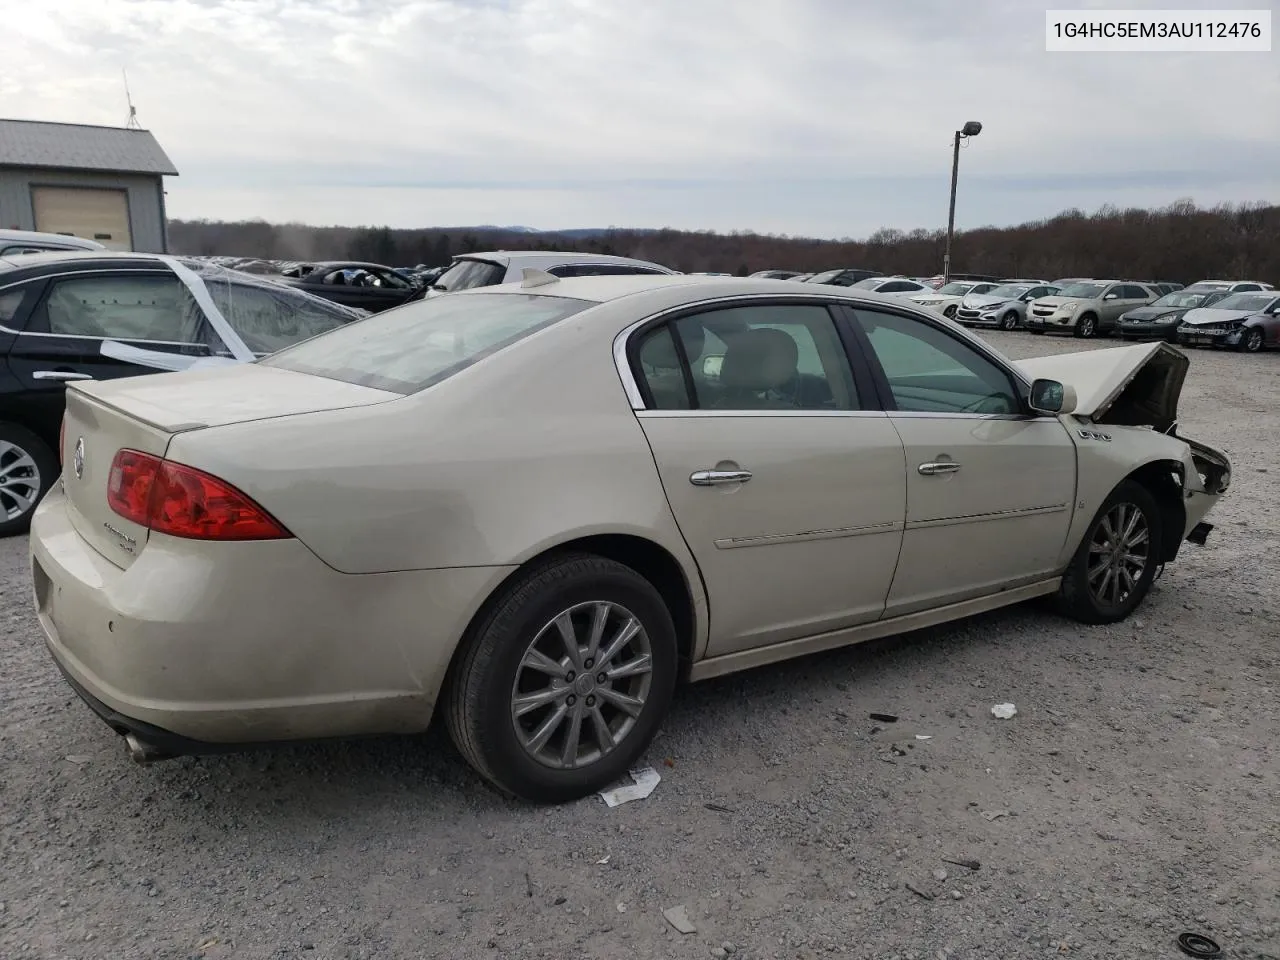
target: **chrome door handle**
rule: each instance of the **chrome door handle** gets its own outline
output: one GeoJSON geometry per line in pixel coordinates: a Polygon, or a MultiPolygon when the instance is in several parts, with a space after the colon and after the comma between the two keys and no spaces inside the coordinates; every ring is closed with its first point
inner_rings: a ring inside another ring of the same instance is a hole
{"type": "Polygon", "coordinates": [[[945,462],[928,462],[919,465],[918,472],[922,475],[928,476],[944,474],[949,474],[957,472],[962,466],[958,463],[947,461],[945,462]]]}
{"type": "Polygon", "coordinates": [[[751,472],[744,470],[703,470],[692,473],[689,479],[691,483],[698,486],[709,486],[722,484],[746,482],[752,478],[751,472]]]}
{"type": "Polygon", "coordinates": [[[92,375],[72,371],[54,370],[38,370],[33,372],[32,376],[34,380],[70,381],[89,380],[93,379],[92,375]]]}

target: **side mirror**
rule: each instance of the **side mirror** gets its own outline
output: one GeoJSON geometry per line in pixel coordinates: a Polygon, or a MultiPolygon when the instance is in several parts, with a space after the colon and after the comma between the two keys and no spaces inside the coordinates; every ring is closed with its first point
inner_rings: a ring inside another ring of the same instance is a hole
{"type": "Polygon", "coordinates": [[[1115,293],[1109,293],[1104,296],[1103,300],[1114,300],[1119,298],[1119,295],[1115,293]]]}
{"type": "Polygon", "coordinates": [[[709,355],[703,358],[702,365],[702,372],[704,377],[708,379],[718,379],[723,361],[723,355],[709,355]]]}
{"type": "Polygon", "coordinates": [[[1053,415],[1072,413],[1077,405],[1077,399],[1074,389],[1058,381],[1046,379],[1036,379],[1031,385],[1029,404],[1032,410],[1038,413],[1053,415]]]}

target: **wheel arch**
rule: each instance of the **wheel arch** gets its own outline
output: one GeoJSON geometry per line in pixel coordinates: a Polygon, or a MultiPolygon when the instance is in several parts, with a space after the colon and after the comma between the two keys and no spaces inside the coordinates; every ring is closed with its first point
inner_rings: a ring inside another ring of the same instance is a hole
{"type": "Polygon", "coordinates": [[[1177,557],[1182,541],[1186,523],[1186,510],[1183,500],[1182,463],[1176,460],[1158,459],[1147,463],[1129,473],[1124,479],[1135,482],[1145,488],[1155,499],[1161,514],[1162,539],[1160,559],[1162,563],[1172,562],[1177,557]]]}
{"type": "Polygon", "coordinates": [[[481,622],[510,586],[531,569],[552,562],[558,557],[585,553],[605,558],[628,567],[642,576],[658,591],[671,614],[675,627],[679,657],[678,682],[686,681],[697,650],[700,631],[699,609],[705,609],[703,585],[697,571],[693,571],[696,581],[691,582],[689,573],[672,552],[654,540],[633,533],[592,533],[574,537],[543,548],[525,559],[493,588],[471,617],[451,657],[448,669],[451,673],[473,638],[476,625],[481,622]]]}

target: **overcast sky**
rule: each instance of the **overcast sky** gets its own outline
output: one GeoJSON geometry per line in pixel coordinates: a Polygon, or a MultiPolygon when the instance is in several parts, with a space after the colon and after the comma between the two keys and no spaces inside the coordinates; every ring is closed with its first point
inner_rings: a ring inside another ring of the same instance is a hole
{"type": "MultiPolygon", "coordinates": [[[[119,125],[128,116],[120,67],[126,67],[139,120],[153,131],[182,174],[168,181],[170,216],[400,226],[499,224],[557,228],[620,225],[861,237],[879,228],[945,227],[953,131],[969,119],[985,128],[962,152],[957,226],[1016,223],[1077,207],[1162,205],[1187,196],[1201,204],[1253,200],[1280,202],[1280,53],[1046,54],[1043,3],[1024,0],[405,0],[0,0],[0,117],[119,125]]],[[[1131,0],[1083,7],[1164,7],[1131,0]]],[[[1217,6],[1275,8],[1275,0],[1217,6]]]]}

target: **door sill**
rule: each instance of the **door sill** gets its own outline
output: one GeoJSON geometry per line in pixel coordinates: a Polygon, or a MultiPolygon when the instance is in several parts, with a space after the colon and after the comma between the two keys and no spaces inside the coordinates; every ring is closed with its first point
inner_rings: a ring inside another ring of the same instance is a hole
{"type": "Polygon", "coordinates": [[[691,681],[700,681],[797,657],[941,624],[1014,604],[1056,592],[1061,584],[1061,576],[969,600],[914,613],[766,646],[705,659],[692,665],[689,677],[691,681]]]}

